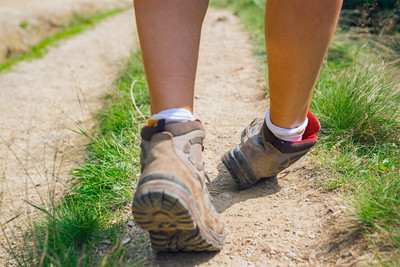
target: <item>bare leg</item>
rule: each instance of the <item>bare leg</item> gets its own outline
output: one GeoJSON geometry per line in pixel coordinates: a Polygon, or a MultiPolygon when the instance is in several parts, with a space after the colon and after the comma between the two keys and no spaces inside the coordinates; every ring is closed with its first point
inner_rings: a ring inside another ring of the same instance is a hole
{"type": "Polygon", "coordinates": [[[200,38],[201,28],[208,4],[208,0],[134,0],[137,24],[143,56],[144,65],[149,86],[152,114],[157,113],[163,110],[173,108],[185,108],[192,111],[193,107],[193,97],[200,38]]]}
{"type": "Polygon", "coordinates": [[[323,60],[336,27],[342,1],[343,0],[268,0],[265,19],[269,77],[271,120],[275,125],[284,128],[294,128],[301,125],[305,120],[310,103],[312,94],[320,71],[323,60]]]}

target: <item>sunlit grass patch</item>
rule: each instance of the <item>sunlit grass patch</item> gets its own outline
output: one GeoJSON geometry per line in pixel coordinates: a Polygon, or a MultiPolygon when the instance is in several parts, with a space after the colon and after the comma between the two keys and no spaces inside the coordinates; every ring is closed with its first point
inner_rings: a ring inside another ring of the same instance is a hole
{"type": "Polygon", "coordinates": [[[395,81],[387,79],[385,66],[370,63],[366,65],[352,64],[337,74],[333,74],[326,78],[327,74],[322,77],[317,85],[317,89],[314,95],[312,109],[317,113],[323,127],[327,131],[332,135],[339,135],[343,138],[350,138],[356,141],[365,142],[369,142],[373,146],[374,142],[381,141],[395,141],[399,130],[399,111],[398,106],[400,102],[400,88],[396,85],[395,81]]]}
{"type": "Polygon", "coordinates": [[[346,190],[349,194],[350,208],[356,216],[359,226],[365,233],[372,246],[377,252],[377,259],[383,264],[393,266],[400,263],[400,178],[400,149],[399,145],[400,137],[400,115],[399,111],[400,97],[400,89],[394,73],[400,71],[375,62],[360,64],[356,61],[345,68],[332,73],[327,67],[318,84],[312,106],[323,126],[321,143],[315,152],[316,158],[320,165],[320,174],[325,187],[332,189],[346,190]]]}

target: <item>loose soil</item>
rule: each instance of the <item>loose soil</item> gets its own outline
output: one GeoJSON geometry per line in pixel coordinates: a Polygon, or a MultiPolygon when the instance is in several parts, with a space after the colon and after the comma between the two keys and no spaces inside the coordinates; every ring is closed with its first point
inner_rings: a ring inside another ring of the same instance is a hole
{"type": "MultiPolygon", "coordinates": [[[[126,236],[132,239],[126,246],[127,251],[131,251],[130,260],[134,261],[146,257],[146,266],[351,266],[368,264],[370,256],[360,254],[364,245],[358,234],[351,229],[352,224],[339,194],[332,192],[324,192],[316,184],[316,173],[307,156],[274,179],[267,179],[244,191],[239,191],[220,160],[220,156],[239,141],[241,131],[254,117],[262,116],[268,105],[264,89],[265,81],[258,69],[259,63],[252,53],[252,45],[247,34],[243,31],[239,20],[228,11],[209,10],[204,25],[198,74],[195,107],[196,116],[203,121],[207,131],[205,158],[209,176],[213,179],[209,186],[216,207],[226,222],[228,230],[226,246],[218,253],[181,253],[165,254],[152,252],[147,234],[138,228],[129,214],[126,224],[126,236]]],[[[134,30],[132,10],[106,20],[92,30],[75,37],[52,49],[43,59],[21,63],[11,72],[0,75],[0,95],[1,137],[0,141],[1,177],[1,226],[5,234],[12,236],[36,210],[26,202],[43,204],[51,194],[57,196],[58,189],[68,184],[67,172],[82,160],[82,145],[87,141],[69,129],[89,129],[92,125],[92,112],[100,107],[99,96],[112,86],[118,71],[118,61],[127,57],[134,46],[134,30]]],[[[0,266],[11,264],[4,251],[0,251],[0,266]]],[[[98,248],[98,256],[102,255],[107,246],[98,248]]]]}
{"type": "Polygon", "coordinates": [[[154,253],[150,248],[147,235],[135,226],[133,221],[127,222],[127,236],[132,238],[130,248],[136,248],[136,260],[146,256],[148,266],[337,266],[365,265],[371,255],[360,255],[364,245],[358,234],[351,229],[352,224],[339,194],[332,192],[324,192],[316,183],[316,173],[315,168],[307,156],[275,178],[267,179],[246,190],[240,191],[220,160],[221,155],[239,142],[241,131],[255,118],[264,114],[268,106],[268,101],[265,95],[265,79],[260,73],[260,64],[252,53],[252,45],[247,34],[243,31],[239,20],[228,11],[209,10],[204,23],[195,96],[195,115],[202,120],[206,128],[205,159],[208,173],[212,180],[209,187],[215,205],[227,224],[228,231],[226,246],[218,253],[178,253],[172,254],[154,253]],[[145,238],[138,242],[139,233],[145,238]]]}
{"type": "MultiPolygon", "coordinates": [[[[0,193],[0,225],[4,233],[1,239],[6,235],[11,238],[25,228],[25,222],[38,212],[30,203],[40,206],[46,205],[50,198],[57,198],[59,193],[66,189],[68,182],[68,172],[82,161],[83,144],[89,141],[73,131],[80,129],[89,131],[93,125],[93,113],[101,107],[100,97],[113,86],[120,68],[136,46],[136,36],[132,9],[101,22],[93,29],[66,41],[58,47],[50,49],[49,53],[42,59],[18,64],[12,72],[0,74],[0,193]]],[[[6,266],[7,256],[4,251],[0,251],[0,266],[6,266]]]]}

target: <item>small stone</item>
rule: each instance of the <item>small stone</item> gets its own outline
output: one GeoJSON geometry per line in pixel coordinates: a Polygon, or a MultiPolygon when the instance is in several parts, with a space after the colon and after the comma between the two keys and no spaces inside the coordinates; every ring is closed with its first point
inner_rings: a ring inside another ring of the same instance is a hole
{"type": "Polygon", "coordinates": [[[130,227],[134,227],[135,225],[136,224],[132,221],[128,221],[127,226],[130,227]]]}
{"type": "Polygon", "coordinates": [[[202,96],[197,94],[193,97],[196,99],[200,99],[201,97],[202,96]]]}
{"type": "Polygon", "coordinates": [[[131,240],[131,238],[129,237],[126,238],[121,241],[121,244],[125,245],[129,243],[131,240]]]}
{"type": "Polygon", "coordinates": [[[228,21],[228,17],[224,17],[226,16],[217,18],[217,20],[215,21],[219,22],[223,22],[228,21]]]}
{"type": "Polygon", "coordinates": [[[326,213],[326,214],[333,213],[333,209],[329,208],[326,213]]]}
{"type": "Polygon", "coordinates": [[[274,250],[272,250],[271,249],[270,254],[274,255],[278,253],[274,250]]]}
{"type": "Polygon", "coordinates": [[[308,237],[313,239],[317,237],[316,236],[315,234],[309,234],[308,237]]]}
{"type": "Polygon", "coordinates": [[[296,231],[293,233],[301,237],[302,236],[304,235],[304,232],[299,230],[297,231],[296,231]]]}

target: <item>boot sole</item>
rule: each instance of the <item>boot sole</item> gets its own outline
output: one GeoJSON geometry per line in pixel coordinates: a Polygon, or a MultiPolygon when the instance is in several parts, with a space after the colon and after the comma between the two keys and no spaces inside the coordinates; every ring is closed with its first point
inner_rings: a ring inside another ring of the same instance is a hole
{"type": "Polygon", "coordinates": [[[222,161],[234,180],[239,185],[240,189],[244,189],[248,188],[260,180],[255,175],[252,170],[250,165],[246,158],[240,150],[238,146],[236,146],[222,155],[221,159],[222,161]]]}
{"type": "Polygon", "coordinates": [[[197,202],[194,200],[189,191],[177,178],[170,174],[162,172],[156,173],[143,178],[136,191],[132,205],[133,215],[138,225],[143,229],[149,231],[153,249],[157,251],[218,251],[224,246],[224,235],[220,235],[208,228],[202,218],[197,202]]]}

